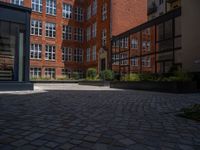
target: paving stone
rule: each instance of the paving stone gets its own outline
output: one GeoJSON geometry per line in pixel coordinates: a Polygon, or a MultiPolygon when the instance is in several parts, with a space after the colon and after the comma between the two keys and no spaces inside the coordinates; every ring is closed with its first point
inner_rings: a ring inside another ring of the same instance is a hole
{"type": "Polygon", "coordinates": [[[16,141],[10,144],[14,145],[12,146],[18,146],[16,147],[22,146],[28,143],[28,141],[21,139],[16,141]]]}
{"type": "Polygon", "coordinates": [[[120,150],[161,150],[165,149],[178,150],[199,150],[200,142],[200,128],[198,123],[184,118],[180,118],[176,116],[177,112],[182,108],[186,107],[199,102],[200,94],[172,94],[151,92],[128,90],[116,90],[102,87],[79,86],[76,84],[53,85],[49,84],[44,85],[38,84],[39,88],[54,89],[50,91],[34,94],[36,93],[7,94],[0,95],[0,149],[6,149],[15,148],[13,149],[27,148],[34,149],[37,145],[37,149],[46,150],[51,149],[55,150],[68,149],[95,149],[95,144],[97,149],[120,150]],[[60,91],[56,90],[60,88],[60,91]]]}
{"type": "Polygon", "coordinates": [[[119,142],[127,146],[131,145],[136,144],[136,142],[130,139],[126,138],[127,139],[123,139],[119,140],[119,142]]]}
{"type": "Polygon", "coordinates": [[[87,136],[83,139],[86,141],[91,142],[96,142],[98,139],[99,138],[91,136],[87,136]]]}

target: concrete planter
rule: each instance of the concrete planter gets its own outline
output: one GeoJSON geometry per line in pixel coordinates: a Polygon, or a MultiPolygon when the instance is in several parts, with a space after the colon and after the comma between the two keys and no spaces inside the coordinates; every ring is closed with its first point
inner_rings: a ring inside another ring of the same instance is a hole
{"type": "Polygon", "coordinates": [[[195,82],[189,82],[191,81],[185,82],[160,82],[148,81],[130,82],[123,82],[117,81],[119,82],[111,82],[110,85],[111,88],[128,89],[139,90],[156,91],[161,92],[178,93],[186,93],[197,92],[197,83],[195,82]]]}
{"type": "Polygon", "coordinates": [[[0,91],[23,91],[30,90],[34,90],[34,86],[33,83],[27,82],[0,82],[0,91]]]}
{"type": "Polygon", "coordinates": [[[76,80],[40,80],[36,81],[30,81],[33,83],[77,83],[80,81],[76,80]]]}
{"type": "Polygon", "coordinates": [[[96,86],[109,86],[110,84],[110,82],[108,81],[95,81],[81,80],[83,81],[79,81],[79,85],[83,85],[96,86]]]}

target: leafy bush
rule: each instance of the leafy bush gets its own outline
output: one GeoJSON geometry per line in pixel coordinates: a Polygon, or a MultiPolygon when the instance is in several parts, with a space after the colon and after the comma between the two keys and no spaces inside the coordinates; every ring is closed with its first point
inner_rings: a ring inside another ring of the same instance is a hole
{"type": "Polygon", "coordinates": [[[114,79],[114,74],[112,70],[105,70],[100,73],[100,78],[104,80],[110,81],[114,79]]]}
{"type": "Polygon", "coordinates": [[[69,80],[69,77],[67,76],[59,76],[55,79],[58,80],[69,80]]]}
{"type": "Polygon", "coordinates": [[[191,119],[195,120],[200,121],[200,104],[195,104],[193,105],[191,107],[187,108],[180,109],[182,110],[180,111],[184,113],[179,115],[181,116],[184,117],[185,117],[189,119],[191,119]]]}
{"type": "Polygon", "coordinates": [[[141,81],[140,76],[139,74],[134,74],[136,73],[133,74],[132,72],[131,74],[127,74],[123,77],[122,78],[123,81],[141,81]]]}
{"type": "Polygon", "coordinates": [[[79,79],[80,79],[79,73],[77,72],[73,72],[72,75],[72,79],[78,80],[79,79]]]}
{"type": "Polygon", "coordinates": [[[87,79],[91,79],[94,80],[96,78],[97,74],[97,70],[94,68],[89,68],[87,71],[87,79]]]}

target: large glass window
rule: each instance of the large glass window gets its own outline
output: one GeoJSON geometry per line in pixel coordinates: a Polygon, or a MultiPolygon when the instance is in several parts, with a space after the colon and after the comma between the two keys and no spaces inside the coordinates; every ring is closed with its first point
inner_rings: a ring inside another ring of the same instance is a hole
{"type": "Polygon", "coordinates": [[[75,20],[81,22],[83,21],[83,9],[79,7],[76,7],[75,10],[75,20]]]}
{"type": "Polygon", "coordinates": [[[23,25],[9,22],[4,21],[0,21],[0,80],[16,81],[20,81],[23,79],[24,67],[23,69],[24,47],[24,32],[25,28],[23,25]]]}
{"type": "Polygon", "coordinates": [[[55,79],[55,68],[45,68],[45,77],[48,78],[55,79]]]}

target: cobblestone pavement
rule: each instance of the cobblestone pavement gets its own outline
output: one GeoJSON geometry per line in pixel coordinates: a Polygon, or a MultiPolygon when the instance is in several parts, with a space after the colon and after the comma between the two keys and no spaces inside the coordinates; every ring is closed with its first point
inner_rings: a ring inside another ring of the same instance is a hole
{"type": "Polygon", "coordinates": [[[0,94],[0,150],[8,150],[12,149],[23,150],[47,150],[51,149],[56,150],[200,150],[200,123],[182,118],[176,116],[178,110],[183,107],[189,106],[192,104],[200,102],[200,94],[183,94],[179,95],[139,91],[128,91],[114,90],[106,88],[87,87],[81,86],[73,85],[74,90],[69,90],[71,85],[65,85],[67,90],[63,91],[55,89],[51,91],[41,92],[37,92],[22,94],[0,94]]]}

